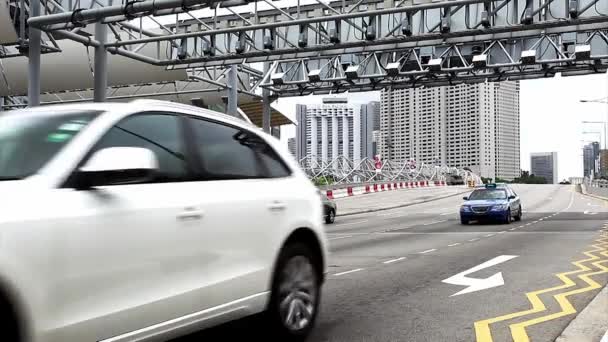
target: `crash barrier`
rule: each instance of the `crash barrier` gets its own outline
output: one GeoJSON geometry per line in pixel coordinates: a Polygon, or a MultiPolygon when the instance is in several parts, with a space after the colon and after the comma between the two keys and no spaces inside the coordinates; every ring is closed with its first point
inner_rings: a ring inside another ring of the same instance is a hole
{"type": "Polygon", "coordinates": [[[370,193],[395,190],[408,189],[421,188],[434,187],[447,186],[446,181],[417,181],[413,182],[397,182],[385,183],[369,184],[362,186],[350,186],[345,188],[335,189],[329,189],[325,190],[328,198],[332,199],[348,197],[370,193]]]}

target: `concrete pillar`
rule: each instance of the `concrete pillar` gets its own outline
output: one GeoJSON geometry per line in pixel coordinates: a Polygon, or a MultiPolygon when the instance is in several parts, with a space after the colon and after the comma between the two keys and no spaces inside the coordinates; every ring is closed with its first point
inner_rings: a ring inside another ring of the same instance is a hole
{"type": "MultiPolygon", "coordinates": [[[[338,132],[339,120],[337,116],[333,116],[332,119],[332,137],[331,141],[332,147],[332,159],[338,158],[339,154],[339,139],[338,132]]],[[[338,167],[338,162],[334,163],[334,168],[337,169],[338,167]]]]}
{"type": "Polygon", "coordinates": [[[321,152],[322,160],[324,164],[328,162],[328,140],[329,136],[328,131],[328,118],[324,116],[322,117],[321,118],[321,152]]]}
{"type": "Polygon", "coordinates": [[[317,141],[318,137],[317,130],[317,117],[313,116],[312,115],[310,120],[311,128],[310,134],[311,144],[311,155],[315,161],[316,163],[317,151],[317,141]]]}
{"type": "Polygon", "coordinates": [[[228,74],[228,93],[227,114],[232,116],[239,117],[238,110],[238,88],[237,65],[231,65],[228,74]]]}
{"type": "MultiPolygon", "coordinates": [[[[29,26],[29,38],[28,61],[28,102],[31,107],[40,105],[40,94],[41,90],[40,75],[41,42],[41,31],[33,26],[29,26]]],[[[30,18],[35,17],[40,15],[40,0],[30,0],[30,18]]]]}
{"type": "Polygon", "coordinates": [[[347,158],[353,157],[349,155],[349,138],[350,140],[349,133],[349,117],[345,115],[342,119],[343,120],[343,124],[342,128],[343,128],[342,132],[342,136],[343,144],[342,155],[347,158]]]}
{"type": "MultiPolygon", "coordinates": [[[[271,104],[270,96],[270,92],[267,88],[263,88],[262,93],[263,112],[262,113],[262,127],[264,132],[269,133],[271,132],[271,109],[270,102],[271,104]]],[[[270,67],[269,63],[265,61],[264,66],[264,73],[267,73],[270,67]]]]}
{"type": "Polygon", "coordinates": [[[107,75],[108,71],[107,66],[107,51],[105,47],[105,44],[107,40],[107,25],[97,21],[95,24],[95,40],[101,42],[99,46],[95,47],[94,70],[94,102],[105,102],[107,95],[107,75]]]}
{"type": "Polygon", "coordinates": [[[355,165],[361,161],[361,114],[359,110],[355,110],[353,116],[353,159],[355,165]]]}

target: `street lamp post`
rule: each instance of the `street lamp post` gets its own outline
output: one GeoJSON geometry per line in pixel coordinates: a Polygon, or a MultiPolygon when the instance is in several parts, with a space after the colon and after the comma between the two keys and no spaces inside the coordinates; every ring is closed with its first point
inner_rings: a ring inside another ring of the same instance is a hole
{"type": "MultiPolygon", "coordinates": [[[[608,149],[608,126],[607,122],[599,121],[582,121],[583,124],[601,124],[603,127],[604,144],[603,145],[604,149],[608,149]]],[[[601,141],[601,135],[600,137],[600,143],[601,141]]]]}
{"type": "MultiPolygon", "coordinates": [[[[598,103],[605,104],[606,112],[606,121],[601,123],[604,123],[605,127],[605,144],[604,148],[607,148],[608,144],[608,129],[606,125],[607,125],[608,121],[608,98],[604,98],[602,99],[590,100],[586,100],[582,99],[578,101],[581,103],[598,103]]],[[[600,121],[595,121],[592,123],[597,123],[600,121]]]]}

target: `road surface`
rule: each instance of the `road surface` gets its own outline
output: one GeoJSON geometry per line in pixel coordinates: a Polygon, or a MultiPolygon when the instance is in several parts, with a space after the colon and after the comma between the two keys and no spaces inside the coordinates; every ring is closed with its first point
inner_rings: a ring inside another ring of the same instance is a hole
{"type": "MultiPolygon", "coordinates": [[[[587,197],[575,192],[573,187],[556,185],[513,186],[522,199],[524,210],[523,221],[509,224],[460,225],[457,212],[463,196],[454,196],[431,202],[377,212],[338,217],[334,225],[327,226],[330,242],[330,274],[324,289],[322,308],[316,329],[310,341],[371,341],[388,342],[489,341],[544,342],[554,341],[571,321],[608,281],[608,234],[602,232],[608,225],[608,207],[603,201],[587,197]]],[[[256,330],[256,319],[249,319],[229,324],[184,338],[179,341],[235,340],[246,333],[250,340],[263,340],[263,332],[256,330]]]]}

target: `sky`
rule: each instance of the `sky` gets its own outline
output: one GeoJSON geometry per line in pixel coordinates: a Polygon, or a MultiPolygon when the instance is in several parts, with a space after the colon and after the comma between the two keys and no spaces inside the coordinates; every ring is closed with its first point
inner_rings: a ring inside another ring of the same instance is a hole
{"type": "MultiPolygon", "coordinates": [[[[602,99],[608,97],[608,78],[605,73],[585,76],[563,77],[559,76],[545,79],[520,81],[520,129],[521,169],[529,170],[531,152],[558,152],[558,176],[560,180],[574,176],[582,176],[582,148],[585,142],[601,140],[602,148],[604,147],[604,124],[586,124],[581,121],[599,121],[606,122],[608,118],[608,105],[600,103],[579,103],[582,99],[589,100],[602,99]],[[600,132],[585,134],[582,132],[600,132]]],[[[280,110],[295,120],[295,104],[300,103],[308,104],[319,103],[325,95],[288,98],[279,99],[273,106],[280,110]]],[[[351,102],[362,103],[374,100],[379,101],[379,92],[345,94],[351,102]]],[[[285,141],[290,137],[295,136],[295,127],[283,127],[281,139],[285,141]]]]}

